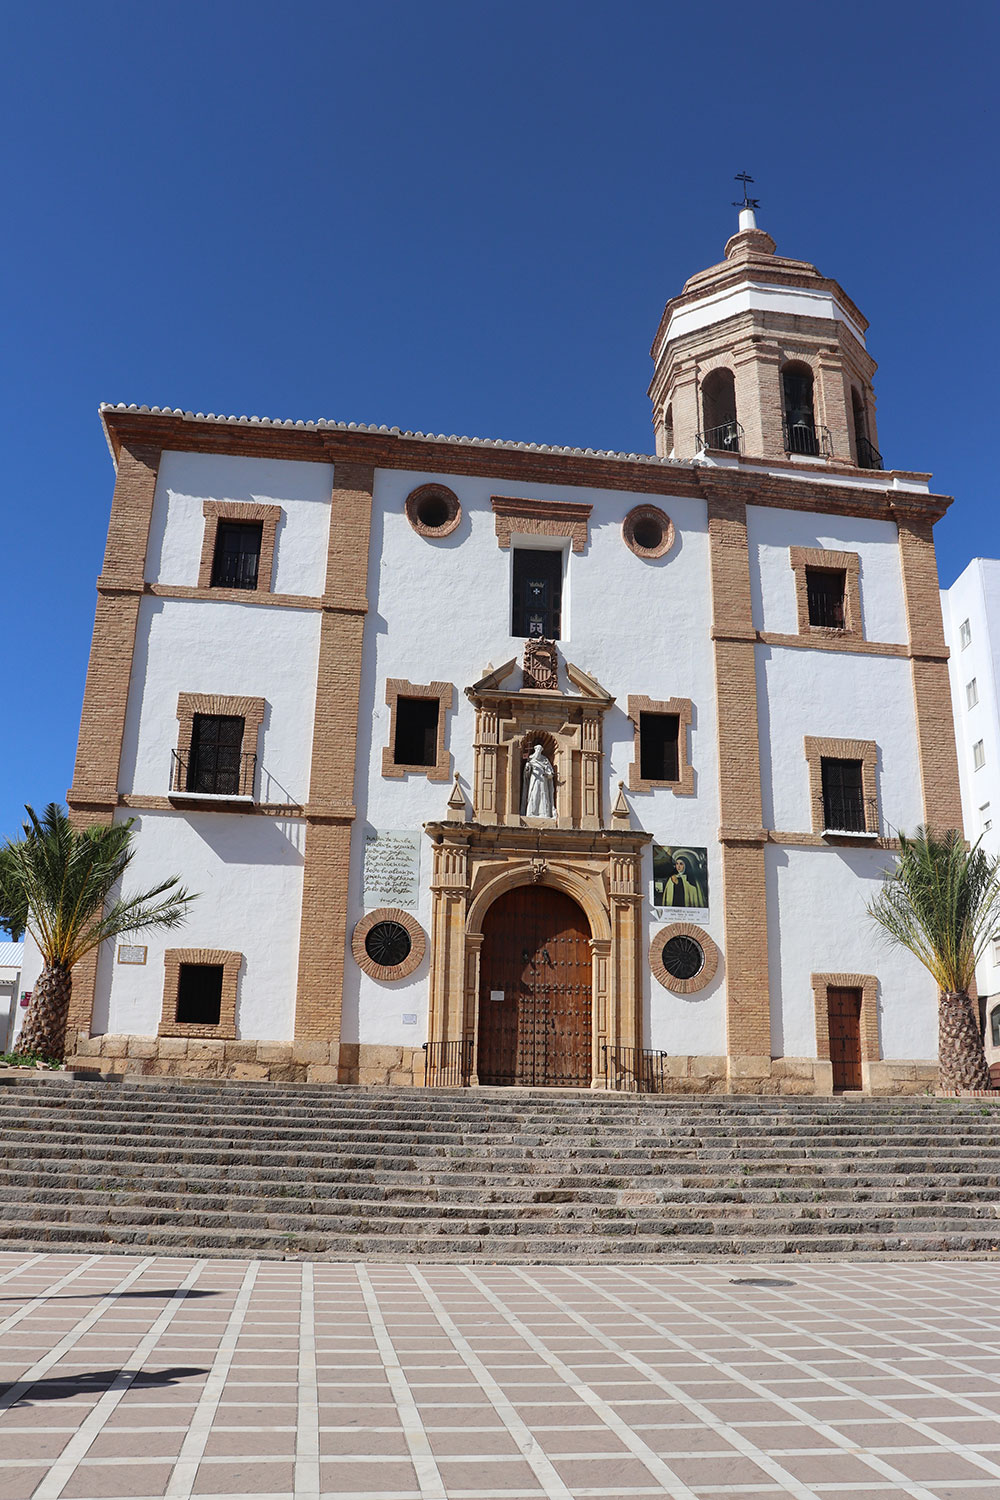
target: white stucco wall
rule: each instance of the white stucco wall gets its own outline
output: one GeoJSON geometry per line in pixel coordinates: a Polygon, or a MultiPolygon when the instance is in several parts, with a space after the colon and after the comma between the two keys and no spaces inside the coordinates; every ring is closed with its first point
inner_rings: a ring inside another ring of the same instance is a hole
{"type": "Polygon", "coordinates": [[[177,746],[177,702],[179,693],[214,693],[263,697],[267,706],[257,754],[257,789],[261,801],[303,803],[307,800],[321,615],[318,611],[210,601],[165,599],[146,596],[141,600],[120,771],[119,791],[164,796],[170,783],[171,753],[177,746]]]}
{"type": "Polygon", "coordinates": [[[790,566],[789,549],[794,546],[856,552],[860,560],[859,588],[863,631],[866,640],[887,643],[906,643],[907,630],[898,547],[897,527],[892,523],[861,518],[751,506],[746,509],[754,627],[774,633],[799,634],[794,575],[790,566]]]}
{"type": "Polygon", "coordinates": [[[882,871],[890,861],[886,853],[853,848],[784,848],[768,844],[765,851],[768,898],[768,943],[771,996],[772,1050],[776,1055],[813,1057],[817,1056],[815,1006],[811,985],[812,973],[865,973],[879,978],[879,1025],[882,1056],[886,1059],[921,1060],[937,1056],[937,994],[933,982],[915,958],[885,944],[864,907],[878,891],[882,871]]]}
{"type": "Polygon", "coordinates": [[[921,790],[910,662],[903,659],[784,647],[757,647],[758,708],[761,746],[762,799],[765,826],[792,833],[812,830],[809,775],[804,748],[805,736],[873,740],[878,744],[877,779],[879,803],[883,827],[913,830],[923,819],[921,790]]]}
{"type": "Polygon", "coordinates": [[[293,1036],[295,980],[297,969],[305,828],[303,822],[235,814],[143,812],[134,821],[136,855],[126,878],[126,890],[146,889],[172,874],[180,874],[187,889],[197,894],[183,927],[164,932],[149,932],[128,940],[148,946],[145,966],[117,964],[116,945],[106,944],[100,954],[94,1024],[95,1032],[156,1035],[161,1015],[164,977],[163,954],[167,948],[208,948],[243,952],[245,959],[238,986],[237,1033],[242,1039],[287,1040],[293,1036]]]}
{"type": "Polygon", "coordinates": [[[280,460],[169,452],[162,455],[156,486],[145,573],[146,581],[177,586],[197,586],[204,531],[203,502],[208,500],[279,505],[283,513],[276,535],[274,589],[279,593],[320,596],[325,588],[326,554],[333,475],[332,465],[280,460]]]}
{"type": "MultiPolygon", "coordinates": [[[[561,655],[595,677],[618,701],[605,718],[605,817],[633,756],[633,731],[626,712],[628,694],[691,698],[695,708],[689,749],[695,772],[695,796],[681,797],[665,791],[630,795],[634,825],[653,833],[656,843],[706,845],[710,854],[711,936],[722,944],[714,677],[711,639],[706,507],[698,500],[410,472],[380,471],[376,474],[368,597],[374,629],[366,637],[363,666],[356,795],[358,817],[353,844],[349,930],[363,915],[362,874],[365,829],[415,829],[445,815],[450,786],[413,773],[399,782],[381,777],[381,752],[390,728],[384,681],[392,676],[420,684],[442,679],[455,684],[454,712],[447,717],[452,764],[468,795],[472,785],[475,711],[463,692],[489,669],[523,653],[523,640],[510,635],[512,551],[499,549],[490,498],[495,494],[592,504],[588,548],[578,555],[557,538],[565,557],[561,655]],[[402,506],[411,489],[430,481],[448,484],[461,500],[464,519],[455,533],[439,541],[423,539],[410,528],[402,506]],[[679,537],[668,557],[651,562],[638,558],[623,543],[620,527],[627,512],[638,503],[660,504],[673,521],[679,537]]],[[[344,1038],[409,1046],[425,1038],[427,959],[409,981],[382,984],[365,976],[348,959],[344,1003],[344,1038]],[[403,1025],[401,1016],[419,1012],[418,1028],[403,1025]]],[[[677,1051],[724,1052],[721,972],[701,997],[673,997],[652,980],[644,959],[645,1010],[654,1031],[653,1044],[677,1051]]],[[[431,850],[427,841],[421,851],[420,923],[429,932],[431,850]]],[[[649,850],[643,862],[647,892],[653,875],[649,850]]],[[[523,546],[545,546],[545,538],[523,537],[523,546]]]]}

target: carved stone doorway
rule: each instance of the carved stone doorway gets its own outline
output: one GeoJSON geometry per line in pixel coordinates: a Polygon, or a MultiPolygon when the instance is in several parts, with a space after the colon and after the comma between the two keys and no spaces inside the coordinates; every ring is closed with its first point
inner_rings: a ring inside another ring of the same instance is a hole
{"type": "Polygon", "coordinates": [[[565,893],[546,886],[524,885],[505,892],[490,906],[483,923],[478,1022],[478,1079],[482,1085],[590,1087],[592,1079],[592,958],[589,923],[581,907],[565,893]]]}

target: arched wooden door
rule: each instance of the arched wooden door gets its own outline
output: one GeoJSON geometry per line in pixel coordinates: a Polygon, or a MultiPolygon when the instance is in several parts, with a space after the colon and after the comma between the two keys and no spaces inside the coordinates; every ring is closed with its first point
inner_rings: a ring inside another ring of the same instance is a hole
{"type": "Polygon", "coordinates": [[[592,965],[588,919],[578,904],[565,894],[543,885],[517,887],[498,898],[486,914],[481,952],[477,1074],[482,1085],[589,1087],[592,1080],[592,965]]]}

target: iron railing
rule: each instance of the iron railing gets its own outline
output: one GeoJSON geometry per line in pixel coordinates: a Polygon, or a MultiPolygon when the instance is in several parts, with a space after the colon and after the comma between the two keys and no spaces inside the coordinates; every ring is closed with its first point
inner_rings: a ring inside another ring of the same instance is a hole
{"type": "Polygon", "coordinates": [[[606,1088],[611,1091],[628,1091],[650,1093],[663,1093],[665,1088],[665,1070],[664,1061],[668,1055],[666,1051],[629,1046],[606,1046],[602,1047],[606,1088]]]}
{"type": "Polygon", "coordinates": [[[824,831],[828,833],[854,833],[881,834],[877,799],[838,793],[824,793],[823,801],[824,811],[824,831]]]}
{"type": "Polygon", "coordinates": [[[424,1087],[464,1087],[470,1084],[473,1060],[473,1040],[469,1038],[457,1040],[424,1043],[425,1063],[424,1087]]]}
{"type": "Polygon", "coordinates": [[[172,751],[171,791],[175,794],[194,794],[253,798],[256,772],[256,754],[250,753],[219,752],[214,746],[211,755],[200,755],[195,751],[172,751]]]}
{"type": "Polygon", "coordinates": [[[699,451],[710,449],[739,453],[743,451],[744,430],[739,422],[734,420],[696,434],[697,447],[699,451]]]}
{"type": "Polygon", "coordinates": [[[881,454],[868,439],[860,434],[856,434],[856,439],[858,466],[865,469],[882,471],[883,467],[883,462],[881,454]]]}
{"type": "Polygon", "coordinates": [[[828,458],[832,457],[832,441],[828,428],[801,419],[790,425],[787,420],[782,420],[783,440],[786,453],[828,458]]]}

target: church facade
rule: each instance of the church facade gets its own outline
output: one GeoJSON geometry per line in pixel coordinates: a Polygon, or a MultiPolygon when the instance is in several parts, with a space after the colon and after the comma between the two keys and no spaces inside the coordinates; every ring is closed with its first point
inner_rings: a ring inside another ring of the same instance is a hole
{"type": "Polygon", "coordinates": [[[915,961],[883,947],[866,913],[900,828],[962,826],[932,528],[947,506],[922,474],[881,467],[865,320],[841,288],[808,263],[782,258],[747,209],[721,263],[693,277],[668,304],[653,346],[654,455],[616,454],[329,423],[266,421],[121,405],[101,409],[117,472],[70,805],[76,819],[135,820],[137,886],[177,873],[199,896],[180,932],[140,935],[76,970],[71,1029],[76,1058],[105,1071],[292,1080],[807,1093],[922,1090],[935,1080],[936,991],[915,961]]]}

